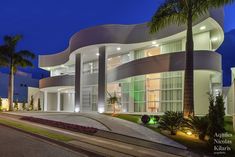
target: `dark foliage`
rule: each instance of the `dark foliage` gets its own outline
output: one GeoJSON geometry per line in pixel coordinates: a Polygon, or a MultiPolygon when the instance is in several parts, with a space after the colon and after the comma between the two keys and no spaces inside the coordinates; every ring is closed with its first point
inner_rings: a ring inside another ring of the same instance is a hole
{"type": "Polygon", "coordinates": [[[162,129],[169,131],[170,131],[171,135],[176,135],[176,132],[180,129],[182,125],[184,120],[183,115],[183,114],[184,113],[180,112],[167,111],[160,119],[159,124],[159,128],[162,129]]]}
{"type": "Polygon", "coordinates": [[[61,122],[44,119],[31,117],[23,117],[20,119],[33,122],[38,123],[45,125],[46,125],[50,126],[64,129],[76,132],[79,132],[89,134],[93,134],[97,132],[98,130],[97,128],[81,126],[79,125],[72,124],[61,122]]]}
{"type": "Polygon", "coordinates": [[[150,116],[146,115],[143,115],[141,118],[142,123],[146,125],[150,120],[150,116]]]}

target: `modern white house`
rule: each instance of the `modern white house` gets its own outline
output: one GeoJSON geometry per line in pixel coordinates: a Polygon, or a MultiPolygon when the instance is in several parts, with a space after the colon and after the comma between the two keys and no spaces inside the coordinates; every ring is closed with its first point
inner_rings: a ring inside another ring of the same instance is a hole
{"type": "MultiPolygon", "coordinates": [[[[186,30],[185,26],[172,25],[155,34],[150,34],[146,23],[134,25],[103,25],[85,29],[73,35],[69,42],[68,48],[62,52],[57,53],[50,55],[41,55],[39,58],[39,67],[50,72],[50,77],[42,79],[39,84],[40,89],[43,93],[43,105],[44,111],[49,111],[92,112],[111,112],[113,107],[106,102],[110,95],[116,94],[119,100],[117,107],[119,112],[140,113],[146,112],[155,114],[167,111],[182,111],[183,107],[185,56],[186,30]]],[[[208,92],[215,95],[222,91],[222,65],[221,55],[216,52],[217,48],[221,45],[224,39],[223,22],[223,8],[211,10],[204,16],[195,22],[193,27],[195,52],[194,55],[194,92],[195,114],[207,114],[209,105],[208,92]]]]}

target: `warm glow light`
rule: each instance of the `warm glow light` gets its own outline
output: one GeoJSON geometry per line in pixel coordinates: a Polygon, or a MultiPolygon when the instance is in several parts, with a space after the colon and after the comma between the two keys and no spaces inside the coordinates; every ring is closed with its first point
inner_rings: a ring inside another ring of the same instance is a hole
{"type": "Polygon", "coordinates": [[[76,111],[77,113],[80,111],[79,107],[76,107],[75,109],[75,113],[76,111]]]}
{"type": "Polygon", "coordinates": [[[155,45],[157,42],[156,41],[152,41],[152,45],[155,45]]]}
{"type": "Polygon", "coordinates": [[[95,54],[98,56],[101,54],[97,53],[95,54]]]}
{"type": "Polygon", "coordinates": [[[200,30],[205,30],[206,28],[206,26],[202,26],[201,25],[200,30]]]}
{"type": "Polygon", "coordinates": [[[119,47],[117,47],[117,50],[120,51],[122,49],[119,47]]]}
{"type": "Polygon", "coordinates": [[[191,131],[187,131],[186,134],[190,136],[191,134],[192,136],[192,132],[191,131]]]}
{"type": "Polygon", "coordinates": [[[104,113],[104,107],[99,107],[98,110],[99,113],[104,113]]]}

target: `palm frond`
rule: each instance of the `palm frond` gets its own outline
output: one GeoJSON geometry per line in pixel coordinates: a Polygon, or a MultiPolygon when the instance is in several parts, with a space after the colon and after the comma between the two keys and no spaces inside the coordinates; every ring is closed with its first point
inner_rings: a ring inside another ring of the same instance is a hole
{"type": "Polygon", "coordinates": [[[17,53],[17,54],[23,57],[34,59],[35,58],[35,54],[27,50],[22,50],[17,53]]]}
{"type": "Polygon", "coordinates": [[[185,17],[186,10],[186,5],[183,5],[182,1],[172,0],[168,0],[160,6],[154,15],[151,20],[148,24],[148,27],[150,27],[150,33],[154,33],[167,26],[171,24],[179,24],[177,25],[184,24],[186,21],[186,15],[185,17]]]}

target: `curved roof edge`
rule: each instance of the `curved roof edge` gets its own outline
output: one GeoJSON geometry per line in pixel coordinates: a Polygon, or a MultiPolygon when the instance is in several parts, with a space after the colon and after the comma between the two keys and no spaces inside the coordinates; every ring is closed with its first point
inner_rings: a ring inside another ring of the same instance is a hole
{"type": "MultiPolygon", "coordinates": [[[[172,36],[178,33],[182,32],[186,30],[186,26],[171,25],[154,34],[149,34],[149,29],[146,23],[141,24],[125,25],[112,24],[106,25],[102,25],[81,30],[73,35],[69,41],[69,45],[67,49],[61,52],[55,54],[47,55],[39,55],[39,67],[44,67],[57,66],[66,63],[69,59],[70,54],[76,50],[85,47],[94,45],[105,44],[131,44],[144,42],[161,39],[172,36]]],[[[194,23],[194,26],[200,23],[209,18],[211,18],[220,25],[218,29],[220,33],[222,30],[222,39],[220,45],[221,45],[224,37],[223,30],[223,23],[224,23],[223,19],[224,13],[223,8],[219,8],[215,9],[211,9],[205,16],[203,16],[194,23]]]]}

